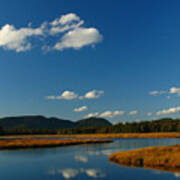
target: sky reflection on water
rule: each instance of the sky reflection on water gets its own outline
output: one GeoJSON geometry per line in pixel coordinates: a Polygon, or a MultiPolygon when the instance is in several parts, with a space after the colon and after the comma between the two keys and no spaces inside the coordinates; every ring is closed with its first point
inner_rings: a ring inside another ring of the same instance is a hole
{"type": "Polygon", "coordinates": [[[96,179],[119,180],[142,180],[150,180],[154,179],[159,180],[167,180],[180,179],[180,174],[178,173],[163,172],[154,170],[150,170],[141,168],[133,168],[123,167],[115,164],[108,161],[108,155],[118,151],[122,151],[141,147],[145,147],[155,145],[167,145],[180,144],[180,139],[120,139],[113,142],[114,143],[102,144],[94,144],[73,146],[57,148],[37,149],[33,150],[33,149],[13,151],[0,151],[0,158],[1,161],[0,166],[0,179],[5,180],[33,180],[31,179],[38,180],[61,180],[65,179],[80,180],[96,179]]]}

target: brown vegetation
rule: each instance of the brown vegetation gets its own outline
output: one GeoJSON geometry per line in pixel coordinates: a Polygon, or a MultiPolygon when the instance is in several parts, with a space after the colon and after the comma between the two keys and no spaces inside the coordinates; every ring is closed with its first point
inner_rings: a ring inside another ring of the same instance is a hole
{"type": "Polygon", "coordinates": [[[0,140],[0,149],[15,149],[28,148],[32,148],[49,147],[55,147],[71,145],[85,144],[100,143],[105,143],[112,142],[111,140],[103,139],[104,140],[100,139],[81,139],[83,140],[78,139],[60,140],[48,140],[44,139],[40,140],[30,139],[21,139],[19,140],[0,140]]]}
{"type": "Polygon", "coordinates": [[[177,145],[173,146],[169,146],[151,147],[134,150],[129,151],[125,152],[121,152],[115,153],[109,156],[109,160],[113,162],[117,163],[120,165],[130,166],[139,167],[143,167],[147,168],[158,169],[176,172],[180,172],[180,145],[177,145]]]}
{"type": "Polygon", "coordinates": [[[180,138],[180,133],[176,132],[173,132],[169,133],[126,133],[108,134],[82,134],[64,135],[27,135],[9,136],[2,136],[2,138],[180,138]]]}

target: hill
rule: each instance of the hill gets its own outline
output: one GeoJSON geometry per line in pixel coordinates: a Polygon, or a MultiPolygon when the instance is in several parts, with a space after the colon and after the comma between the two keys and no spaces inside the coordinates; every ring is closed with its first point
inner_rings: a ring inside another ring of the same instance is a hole
{"type": "Polygon", "coordinates": [[[11,129],[9,130],[16,129],[51,129],[51,130],[71,128],[92,126],[95,127],[101,127],[110,125],[112,124],[108,121],[104,119],[98,118],[91,118],[80,120],[75,122],[68,120],[59,119],[54,117],[48,118],[47,118],[43,116],[20,116],[18,117],[11,117],[1,118],[0,121],[0,126],[4,129],[11,129]]]}
{"type": "Polygon", "coordinates": [[[102,118],[90,117],[92,118],[83,119],[76,122],[76,127],[98,127],[109,126],[113,125],[107,120],[102,118]]]}

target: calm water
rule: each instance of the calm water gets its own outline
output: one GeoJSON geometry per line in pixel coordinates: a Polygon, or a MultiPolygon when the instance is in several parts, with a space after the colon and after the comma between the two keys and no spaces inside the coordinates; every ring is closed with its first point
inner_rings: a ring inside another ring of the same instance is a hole
{"type": "Polygon", "coordinates": [[[90,145],[81,145],[68,147],[54,148],[43,149],[29,150],[5,151],[0,151],[0,179],[3,180],[61,180],[65,179],[86,180],[91,179],[122,180],[171,180],[180,179],[180,174],[175,174],[166,172],[162,172],[153,170],[149,170],[141,168],[130,168],[119,166],[108,161],[108,155],[114,152],[127,150],[141,147],[145,147],[155,145],[167,145],[180,144],[180,139],[117,139],[112,143],[108,144],[90,145]]]}

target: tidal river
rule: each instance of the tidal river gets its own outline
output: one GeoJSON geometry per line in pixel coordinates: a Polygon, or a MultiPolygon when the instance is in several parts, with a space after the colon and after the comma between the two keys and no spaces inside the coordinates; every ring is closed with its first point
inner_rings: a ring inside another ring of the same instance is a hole
{"type": "Polygon", "coordinates": [[[151,170],[140,168],[133,168],[123,167],[109,162],[107,157],[111,154],[115,152],[151,146],[168,145],[180,144],[180,139],[114,139],[114,143],[100,144],[96,144],[82,145],[54,148],[33,149],[19,150],[7,151],[9,150],[0,151],[0,179],[3,180],[61,180],[65,179],[74,180],[90,180],[88,179],[121,180],[175,180],[180,179],[180,174],[177,173],[163,172],[155,170],[151,170]]]}

